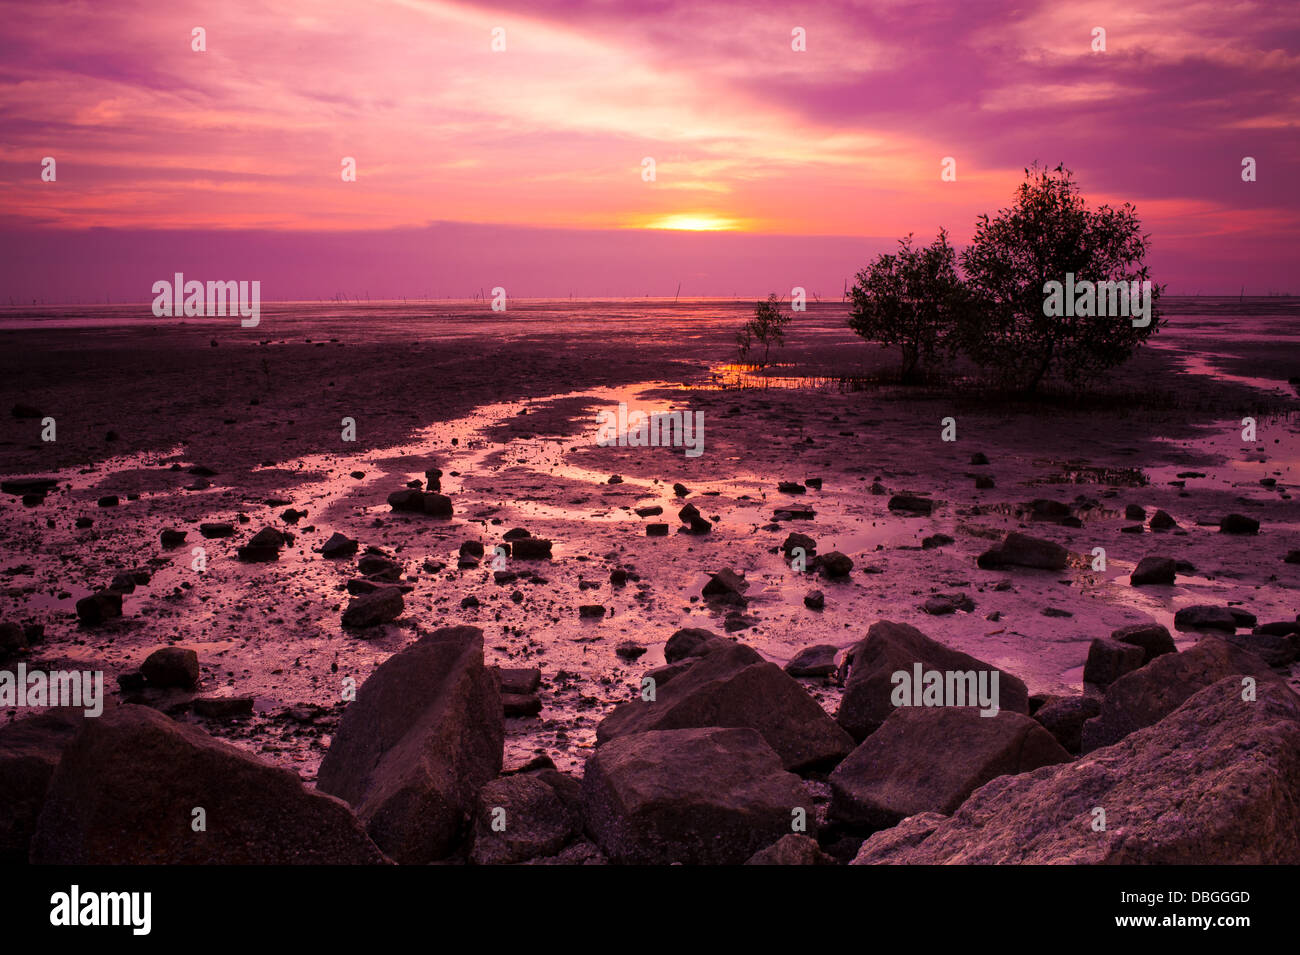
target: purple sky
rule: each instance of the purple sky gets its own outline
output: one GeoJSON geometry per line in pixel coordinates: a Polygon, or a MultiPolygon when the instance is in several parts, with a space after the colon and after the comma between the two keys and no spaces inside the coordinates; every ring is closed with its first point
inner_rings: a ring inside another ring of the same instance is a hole
{"type": "Polygon", "coordinates": [[[1067,163],[1093,202],[1134,202],[1152,241],[1153,278],[1175,293],[1300,292],[1293,277],[1300,236],[1300,164],[1295,149],[1300,111],[1300,20],[1293,2],[982,3],[542,2],[492,4],[305,0],[91,4],[0,2],[0,190],[0,302],[149,301],[152,282],[180,270],[197,279],[260,279],[264,298],[465,296],[501,284],[515,297],[674,294],[759,297],[797,285],[834,299],[851,273],[908,231],[928,240],[942,224],[963,245],[978,214],[1007,205],[1027,163],[1067,163]],[[1257,182],[1241,181],[1244,156],[1257,160],[1257,182]],[[342,157],[356,158],[356,182],[341,179],[342,157]],[[941,161],[955,158],[957,181],[940,181],[941,161]],[[45,156],[55,157],[57,181],[40,179],[45,156]],[[1093,28],[1106,29],[1106,50],[1093,50],[1093,28]],[[193,28],[203,27],[206,50],[192,50],[193,28]],[[806,35],[806,51],[791,49],[795,27],[806,35]],[[642,177],[644,158],[655,159],[655,180],[642,177]],[[498,27],[506,48],[491,49],[498,27]]]}

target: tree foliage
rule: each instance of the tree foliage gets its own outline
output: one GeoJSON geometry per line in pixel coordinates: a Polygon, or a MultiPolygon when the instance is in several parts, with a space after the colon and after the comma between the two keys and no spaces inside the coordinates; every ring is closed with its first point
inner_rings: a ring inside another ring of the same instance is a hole
{"type": "Polygon", "coordinates": [[[933,244],[924,248],[913,248],[911,234],[899,241],[899,252],[882,254],[858,273],[851,291],[850,327],[863,338],[902,348],[902,381],[913,382],[949,344],[950,336],[957,326],[967,296],[956,268],[956,252],[949,243],[946,231],[941,229],[933,244]]]}
{"type": "Polygon", "coordinates": [[[1149,236],[1143,235],[1134,206],[1088,208],[1070,171],[1061,166],[1051,170],[1033,166],[1018,189],[1015,204],[994,216],[980,215],[972,242],[960,256],[974,307],[964,310],[958,331],[963,350],[1008,385],[1032,392],[1046,376],[1057,373],[1076,386],[1125,361],[1132,351],[1157,331],[1159,286],[1152,287],[1150,321],[1145,327],[1134,326],[1130,318],[1111,314],[1045,315],[1046,285],[1050,282],[1064,283],[1068,274],[1090,282],[1148,282],[1149,269],[1142,261],[1148,250],[1149,236]]]}

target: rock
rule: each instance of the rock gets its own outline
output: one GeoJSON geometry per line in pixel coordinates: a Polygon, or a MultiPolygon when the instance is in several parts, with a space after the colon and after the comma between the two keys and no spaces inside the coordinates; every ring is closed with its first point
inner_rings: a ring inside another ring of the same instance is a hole
{"type": "Polygon", "coordinates": [[[1059,544],[1011,531],[998,547],[984,552],[978,557],[978,566],[985,569],[993,569],[1012,566],[1058,571],[1067,567],[1068,551],[1059,544]]]}
{"type": "Polygon", "coordinates": [[[939,594],[926,599],[921,606],[922,611],[931,615],[945,615],[953,613],[959,610],[969,613],[975,609],[975,605],[972,599],[966,594],[939,594]]]}
{"type": "Polygon", "coordinates": [[[674,483],[673,488],[674,494],[679,498],[685,498],[690,492],[682,483],[674,483]]]}
{"type": "Polygon", "coordinates": [[[1263,624],[1256,627],[1253,632],[1256,634],[1266,634],[1282,636],[1294,634],[1300,634],[1300,619],[1293,621],[1281,621],[1263,624]]]}
{"type": "Polygon", "coordinates": [[[13,622],[0,623],[0,662],[28,647],[28,642],[24,628],[13,622]]]}
{"type": "Polygon", "coordinates": [[[552,541],[545,539],[528,537],[514,539],[511,544],[511,556],[516,559],[525,560],[551,560],[552,541]]]}
{"type": "Polygon", "coordinates": [[[1152,556],[1148,556],[1141,560],[1131,575],[1130,582],[1132,586],[1159,585],[1171,585],[1175,583],[1176,569],[1176,563],[1172,558],[1152,556]]]}
{"type": "Polygon", "coordinates": [[[97,505],[102,508],[115,507],[121,502],[117,495],[106,495],[100,497],[97,501],[97,505]]]}
{"type": "Polygon", "coordinates": [[[273,528],[267,527],[258,532],[247,544],[238,548],[237,553],[238,559],[245,562],[264,562],[277,560],[281,549],[285,544],[286,540],[283,534],[273,528]]]}
{"type": "Polygon", "coordinates": [[[819,611],[823,610],[825,605],[825,596],[823,592],[819,590],[812,590],[805,595],[803,599],[805,606],[812,610],[819,611]]]}
{"type": "Polygon", "coordinates": [[[601,605],[580,605],[578,609],[580,617],[585,619],[596,618],[603,618],[606,613],[606,608],[601,605]]]}
{"type": "Polygon", "coordinates": [[[0,828],[0,864],[27,864],[29,844],[45,799],[49,782],[61,758],[64,749],[80,729],[84,718],[84,710],[80,708],[56,708],[0,726],[0,828]]]}
{"type": "MultiPolygon", "coordinates": [[[[1300,858],[1300,740],[1300,701],[1277,680],[1260,684],[1255,702],[1242,701],[1240,677],[1234,674],[1202,688],[1161,721],[1070,764],[1000,778],[979,789],[951,818],[941,820],[915,844],[881,852],[865,843],[855,863],[944,864],[1296,865],[1300,858]],[[1096,807],[1106,810],[1106,831],[1093,829],[1096,807]]],[[[1138,674],[1175,657],[1162,656],[1138,674]]]]}
{"type": "Polygon", "coordinates": [[[357,553],[359,546],[359,542],[336,531],[322,546],[321,553],[324,558],[331,559],[349,557],[357,553]]]}
{"type": "Polygon", "coordinates": [[[985,454],[981,452],[977,452],[970,458],[970,464],[973,466],[983,466],[989,464],[989,460],[985,454]]]}
{"type": "Polygon", "coordinates": [[[1094,638],[1090,645],[1084,668],[1083,677],[1084,683],[1102,687],[1108,686],[1124,675],[1141,667],[1145,661],[1145,651],[1142,647],[1105,638],[1094,638]]]}
{"type": "Polygon", "coordinates": [[[176,723],[149,707],[125,705],[108,710],[99,718],[85,720],[54,771],[31,845],[31,862],[41,865],[231,864],[379,864],[388,862],[343,802],[305,788],[294,773],[266,765],[237,748],[211,738],[196,727],[176,723]],[[200,835],[192,831],[192,806],[204,809],[209,829],[200,835]]]}
{"type": "Polygon", "coordinates": [[[736,643],[715,648],[666,684],[658,685],[654,702],[637,699],[616,706],[597,727],[597,747],[622,737],[650,731],[702,727],[745,727],[757,730],[778,755],[786,769],[798,771],[832,764],[852,750],[852,740],[794,679],[773,663],[757,660],[752,649],[736,643]]]}
{"type": "Polygon", "coordinates": [[[1217,637],[1206,636],[1194,646],[1180,653],[1161,655],[1139,669],[1123,676],[1106,690],[1099,715],[1084,724],[1082,741],[1084,753],[1118,742],[1132,732],[1160,721],[1198,691],[1228,675],[1252,676],[1261,681],[1273,678],[1270,670],[1260,658],[1217,637]]]}
{"type": "Polygon", "coordinates": [[[227,720],[251,716],[254,711],[254,699],[250,697],[207,697],[194,699],[193,704],[194,713],[209,718],[221,720],[227,720]]]}
{"type": "Polygon", "coordinates": [[[403,567],[401,563],[383,554],[367,553],[360,558],[357,565],[360,572],[373,579],[378,579],[393,582],[399,581],[403,573],[403,567]]]}
{"type": "Polygon", "coordinates": [[[934,534],[926,537],[922,539],[922,549],[932,549],[949,545],[955,542],[955,539],[949,535],[943,534],[934,534]]]}
{"type": "Polygon", "coordinates": [[[175,687],[185,689],[193,689],[198,686],[200,674],[198,656],[194,650],[175,646],[169,646],[157,650],[150,654],[141,665],[140,671],[151,686],[162,688],[175,687]]]}
{"type": "Polygon", "coordinates": [[[864,865],[899,864],[904,861],[908,852],[922,842],[950,817],[941,813],[928,812],[909,817],[893,827],[873,833],[860,847],[850,865],[864,865]]]}
{"type": "Polygon", "coordinates": [[[668,536],[670,528],[668,524],[664,523],[652,523],[646,525],[646,537],[664,537],[668,536]]]}
{"type": "Polygon", "coordinates": [[[812,477],[804,479],[807,487],[817,490],[821,490],[823,486],[823,479],[819,477],[812,477]]]}
{"type": "Polygon", "coordinates": [[[503,539],[507,541],[514,541],[531,537],[530,533],[527,529],[521,528],[512,528],[503,535],[503,539]]]}
{"type": "Polygon", "coordinates": [[[373,591],[355,596],[351,599],[343,615],[342,622],[344,627],[363,629],[373,627],[397,619],[404,610],[404,600],[401,590],[396,587],[379,587],[373,591]]]}
{"type": "Polygon", "coordinates": [[[1286,667],[1297,658],[1297,641],[1291,636],[1255,632],[1249,633],[1224,634],[1224,639],[1258,656],[1271,667],[1286,667]]]}
{"type": "Polygon", "coordinates": [[[45,416],[39,408],[20,402],[14,404],[11,409],[11,414],[14,418],[23,419],[37,419],[45,416]]]}
{"type": "Polygon", "coordinates": [[[1300,564],[1300,549],[1289,551],[1285,557],[1283,562],[1290,564],[1300,564]]]}
{"type": "Polygon", "coordinates": [[[477,795],[473,846],[470,858],[475,865],[517,864],[533,858],[554,855],[583,833],[581,810],[582,787],[580,782],[553,769],[543,769],[538,771],[507,776],[488,782],[477,795]]]}
{"type": "Polygon", "coordinates": [[[994,478],[990,476],[977,476],[975,480],[975,489],[992,489],[996,487],[996,483],[994,478]]]}
{"type": "Polygon", "coordinates": [[[724,569],[710,575],[710,579],[703,587],[702,594],[705,598],[723,604],[743,606],[749,601],[743,596],[749,585],[742,574],[729,569],[724,569]]]}
{"type": "Polygon", "coordinates": [[[614,474],[616,475],[612,475],[608,478],[606,483],[610,485],[615,485],[624,483],[624,479],[620,475],[614,474]]]}
{"type": "Polygon", "coordinates": [[[502,692],[503,716],[513,718],[530,718],[540,714],[542,705],[539,697],[533,693],[512,693],[502,692]]]}
{"type": "Polygon", "coordinates": [[[746,861],[744,865],[835,865],[836,860],[822,851],[816,839],[804,834],[791,832],[781,837],[777,842],[757,852],[746,861]]]}
{"type": "Polygon", "coordinates": [[[437,492],[414,489],[405,489],[390,493],[386,501],[394,512],[420,513],[435,517],[448,518],[453,515],[452,503],[450,498],[437,492]]]}
{"type": "Polygon", "coordinates": [[[1238,626],[1237,619],[1230,608],[1207,605],[1195,605],[1179,609],[1175,615],[1175,628],[1180,631],[1195,630],[1222,630],[1230,633],[1235,631],[1238,626]]]}
{"type": "Polygon", "coordinates": [[[501,689],[502,693],[523,694],[529,694],[535,692],[540,684],[541,673],[539,668],[498,668],[501,689]]]}
{"type": "Polygon", "coordinates": [[[1134,504],[1126,505],[1124,516],[1126,520],[1135,521],[1140,521],[1145,520],[1146,514],[1144,507],[1134,504]]]}
{"type": "Polygon", "coordinates": [[[232,524],[222,522],[200,523],[200,533],[203,538],[210,539],[227,538],[233,536],[234,532],[234,528],[232,524]]]}
{"type": "Polygon", "coordinates": [[[848,826],[872,831],[890,827],[920,812],[952,813],[978,788],[998,776],[1028,772],[1050,764],[1067,762],[1071,757],[1045,728],[1028,716],[1003,710],[990,717],[970,707],[899,707],[831,773],[829,818],[848,826]]]}
{"type": "Polygon", "coordinates": [[[816,558],[817,568],[826,579],[843,579],[848,577],[854,565],[852,559],[840,552],[834,551],[816,558]]]}
{"type": "Polygon", "coordinates": [[[620,643],[616,648],[615,652],[620,658],[631,661],[636,660],[646,652],[646,648],[633,641],[629,640],[620,643]]]}
{"type": "Polygon", "coordinates": [[[1034,713],[1034,717],[1058,742],[1067,752],[1076,755],[1082,751],[1082,727],[1087,720],[1099,715],[1101,702],[1096,696],[1077,696],[1057,699],[1045,703],[1034,713]]]}
{"type": "MultiPolygon", "coordinates": [[[[915,664],[922,664],[923,670],[952,671],[992,671],[998,669],[931,639],[913,626],[880,620],[870,627],[866,637],[847,652],[841,667],[842,676],[846,673],[845,688],[836,719],[855,739],[861,740],[877,729],[895,709],[891,697],[895,687],[892,674],[898,671],[913,673],[915,664]]],[[[1004,671],[999,671],[999,705],[1003,711],[1028,714],[1028,693],[1023,681],[1004,671]]]]}
{"type": "Polygon", "coordinates": [[[802,494],[806,492],[805,486],[797,482],[789,481],[779,481],[777,489],[779,493],[796,494],[802,494]]]}
{"type": "Polygon", "coordinates": [[[698,628],[683,628],[674,632],[666,642],[664,650],[665,660],[670,664],[694,655],[709,641],[720,639],[718,635],[709,630],[698,628]]]}
{"type": "Polygon", "coordinates": [[[122,593],[112,590],[102,590],[91,594],[77,601],[75,607],[78,618],[87,625],[97,625],[114,618],[121,617],[122,613],[122,593]]]}
{"type": "Polygon", "coordinates": [[[800,547],[803,551],[803,557],[810,558],[815,556],[817,547],[815,540],[809,536],[799,533],[791,532],[780,546],[787,560],[790,560],[795,549],[800,547]]]}
{"type": "Polygon", "coordinates": [[[887,506],[890,511],[897,511],[928,516],[933,512],[934,502],[930,499],[914,495],[900,494],[891,497],[887,506]]]}
{"type": "Polygon", "coordinates": [[[659,505],[653,505],[636,508],[634,512],[640,517],[656,516],[663,513],[663,507],[659,505]]]}
{"type": "Polygon", "coordinates": [[[1042,521],[1060,521],[1071,516],[1071,509],[1069,505],[1063,502],[1047,499],[1035,499],[1029,503],[1028,508],[1031,519],[1042,521]]]}
{"type": "Polygon", "coordinates": [[[127,572],[120,572],[115,575],[108,589],[124,595],[130,594],[134,592],[136,585],[135,581],[131,573],[127,572]]]}
{"type": "Polygon", "coordinates": [[[1163,510],[1158,509],[1153,515],[1148,525],[1152,531],[1156,531],[1173,529],[1178,527],[1177,523],[1168,513],[1163,510]]]}
{"type": "Polygon", "coordinates": [[[164,529],[161,533],[160,538],[162,546],[168,548],[172,548],[180,546],[185,542],[187,536],[187,532],[173,529],[164,529]]]}
{"type": "Polygon", "coordinates": [[[838,648],[827,643],[804,648],[784,666],[786,672],[795,677],[820,677],[832,675],[836,670],[835,658],[838,653],[838,648]]]}
{"type": "Polygon", "coordinates": [[[1219,528],[1221,533],[1232,534],[1255,534],[1259,532],[1260,524],[1258,520],[1239,514],[1234,513],[1222,517],[1219,528]]]}
{"type": "Polygon", "coordinates": [[[466,833],[479,790],[501,772],[504,738],[503,708],[497,672],[483,666],[483,635],[477,627],[462,626],[437,629],[383,662],[362,685],[355,701],[347,706],[320,768],[317,789],[340,797],[353,806],[375,842],[402,864],[420,864],[443,858],[454,850],[466,833]]]}
{"type": "Polygon", "coordinates": [[[710,727],[644,732],[609,741],[587,760],[582,786],[583,809],[588,831],[613,862],[627,864],[739,864],[791,831],[795,810],[804,809],[810,831],[816,826],[811,797],[797,776],[782,769],[781,761],[759,734],[752,729],[710,727]]]}
{"type": "Polygon", "coordinates": [[[1112,640],[1141,647],[1144,651],[1143,665],[1161,654],[1178,652],[1170,632],[1164,626],[1154,622],[1126,626],[1113,631],[1110,636],[1112,640]]]}
{"type": "Polygon", "coordinates": [[[774,509],[772,521],[781,521],[812,520],[815,516],[815,512],[813,508],[785,507],[774,509]]]}

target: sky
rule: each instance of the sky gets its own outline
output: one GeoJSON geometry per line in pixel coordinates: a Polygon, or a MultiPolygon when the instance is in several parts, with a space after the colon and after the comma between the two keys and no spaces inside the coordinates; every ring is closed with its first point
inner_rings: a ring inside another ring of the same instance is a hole
{"type": "Polygon", "coordinates": [[[1300,245],[1300,7],[1292,0],[1127,0],[1123,2],[711,2],[707,0],[540,0],[486,4],[415,0],[223,0],[222,4],[143,0],[0,2],[0,302],[149,301],[152,282],[183,270],[188,278],[261,280],[263,299],[463,297],[500,285],[516,296],[690,295],[760,297],[798,285],[835,299],[854,272],[909,232],[927,240],[942,226],[959,246],[969,240],[977,216],[1007,206],[1029,163],[1066,163],[1093,204],[1133,202],[1152,241],[1152,277],[1176,294],[1300,292],[1296,263],[1300,245]],[[1256,181],[1242,181],[1243,158],[1255,159],[1256,181]],[[342,177],[345,156],[355,160],[355,182],[342,177]],[[940,178],[948,156],[956,179],[940,178]],[[55,181],[41,178],[52,156],[55,181]]]}

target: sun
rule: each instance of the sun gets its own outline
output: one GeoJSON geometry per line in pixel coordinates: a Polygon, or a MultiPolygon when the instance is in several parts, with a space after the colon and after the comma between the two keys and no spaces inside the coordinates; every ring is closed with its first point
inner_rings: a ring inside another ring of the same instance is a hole
{"type": "Polygon", "coordinates": [[[675,214],[658,218],[647,223],[645,227],[651,229],[695,231],[723,231],[735,229],[738,224],[733,220],[710,214],[675,214]]]}

